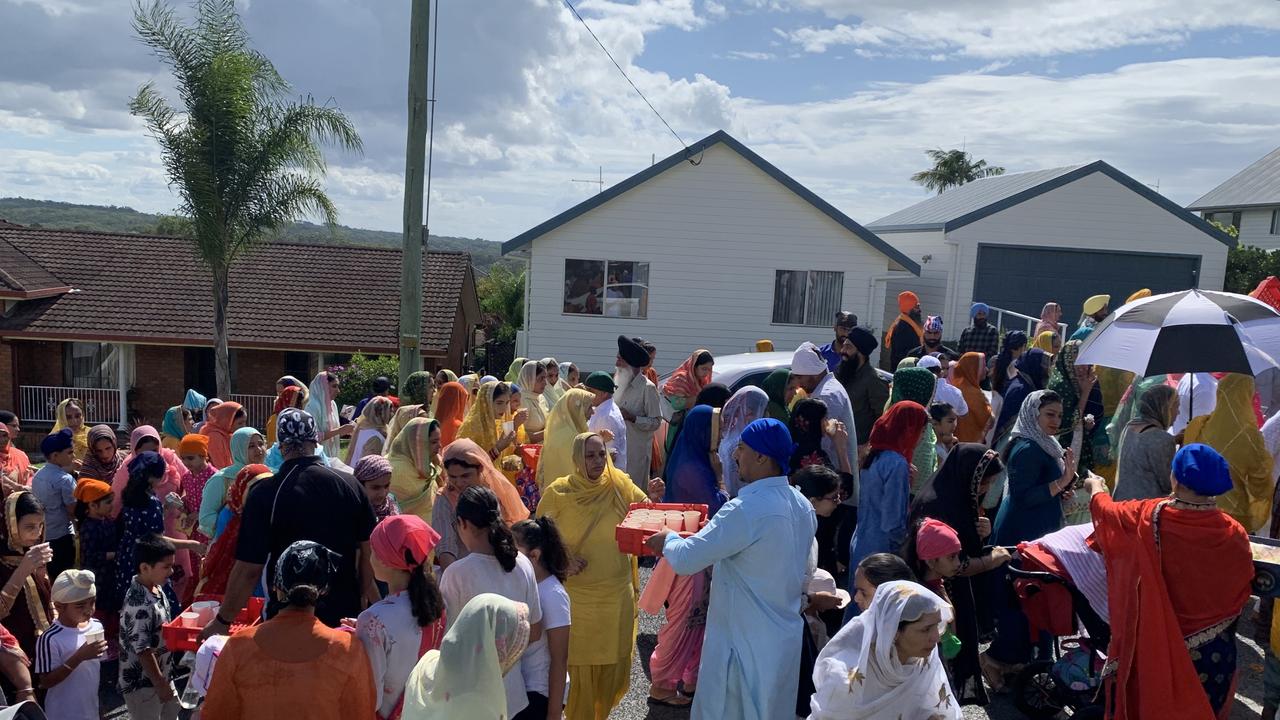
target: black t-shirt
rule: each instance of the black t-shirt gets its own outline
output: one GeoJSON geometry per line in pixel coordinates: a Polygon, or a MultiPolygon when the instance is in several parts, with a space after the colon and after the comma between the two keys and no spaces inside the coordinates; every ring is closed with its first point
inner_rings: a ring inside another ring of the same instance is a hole
{"type": "Polygon", "coordinates": [[[245,502],[236,551],[236,560],[267,566],[267,589],[271,589],[276,563],[281,553],[293,542],[307,540],[318,542],[341,556],[336,579],[326,596],[321,598],[315,614],[328,625],[336,628],[343,617],[355,617],[361,610],[362,593],[356,559],[359,544],[368,541],[376,522],[374,511],[353,476],[327,468],[317,457],[286,461],[274,477],[257,483],[251,490],[245,502]]]}

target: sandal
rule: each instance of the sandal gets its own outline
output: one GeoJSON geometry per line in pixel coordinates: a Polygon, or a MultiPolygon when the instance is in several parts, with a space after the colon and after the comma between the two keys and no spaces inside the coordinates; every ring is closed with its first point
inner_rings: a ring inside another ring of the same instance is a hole
{"type": "Polygon", "coordinates": [[[692,704],[692,700],[677,691],[672,694],[661,698],[657,698],[650,695],[647,699],[647,704],[673,708],[687,708],[692,704]]]}
{"type": "Polygon", "coordinates": [[[994,692],[998,693],[1004,691],[1009,670],[1005,664],[994,659],[984,653],[979,656],[979,663],[982,675],[988,687],[994,692]]]}

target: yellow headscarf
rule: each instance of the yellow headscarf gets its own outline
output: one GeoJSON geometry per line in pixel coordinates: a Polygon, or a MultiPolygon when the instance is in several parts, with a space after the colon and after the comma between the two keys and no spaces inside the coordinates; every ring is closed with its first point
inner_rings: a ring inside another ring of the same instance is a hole
{"type": "Polygon", "coordinates": [[[472,440],[489,454],[494,450],[498,441],[497,425],[500,420],[495,411],[493,401],[495,392],[501,383],[492,380],[481,387],[477,396],[470,406],[456,437],[472,440]]]}
{"type": "Polygon", "coordinates": [[[1272,474],[1272,460],[1258,426],[1253,408],[1254,382],[1250,376],[1229,373],[1218,382],[1216,407],[1211,414],[1193,419],[1185,431],[1185,443],[1200,442],[1212,447],[1225,457],[1230,467],[1233,489],[1217,499],[1218,507],[1238,521],[1250,532],[1255,532],[1265,524],[1270,515],[1274,485],[1272,474]]]}
{"type": "Polygon", "coordinates": [[[1050,330],[1046,330],[1037,335],[1033,344],[1033,348],[1038,348],[1051,355],[1055,354],[1054,344],[1054,340],[1057,336],[1057,332],[1050,330]]]}
{"type": "Polygon", "coordinates": [[[574,389],[568,391],[548,416],[542,450],[539,457],[536,478],[539,488],[543,488],[553,480],[570,475],[575,469],[575,445],[577,436],[588,431],[588,418],[595,396],[587,390],[574,389]]]}
{"type": "Polygon", "coordinates": [[[435,497],[440,485],[441,469],[430,452],[430,434],[440,426],[436,420],[428,418],[414,418],[407,423],[392,442],[387,457],[392,466],[391,491],[395,496],[403,514],[417,515],[430,525],[435,497]]]}
{"type": "Polygon", "coordinates": [[[89,448],[88,439],[89,424],[84,416],[84,403],[77,398],[66,398],[56,406],[56,422],[49,434],[59,433],[62,429],[68,428],[66,413],[67,407],[72,404],[76,405],[82,411],[82,422],[80,428],[73,433],[73,453],[76,460],[82,460],[87,456],[89,448]]]}

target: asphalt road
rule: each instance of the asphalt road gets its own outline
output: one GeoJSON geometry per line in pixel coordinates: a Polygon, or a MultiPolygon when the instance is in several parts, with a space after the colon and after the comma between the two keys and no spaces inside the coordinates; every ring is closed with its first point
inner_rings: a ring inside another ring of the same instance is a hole
{"type": "MultiPolygon", "coordinates": [[[[636,655],[633,662],[631,688],[621,704],[610,716],[616,720],[687,720],[690,714],[688,710],[651,706],[647,703],[649,684],[647,668],[648,660],[656,642],[656,634],[662,623],[662,618],[641,613],[636,655]]],[[[1239,649],[1240,686],[1232,716],[1233,720],[1258,720],[1261,715],[1263,660],[1262,650],[1252,637],[1253,627],[1251,620],[1257,602],[1252,600],[1241,626],[1239,649]]],[[[1009,695],[993,695],[991,704],[986,707],[965,707],[963,717],[967,720],[1020,720],[1025,717],[1016,709],[1009,695]]],[[[128,717],[121,698],[107,682],[108,677],[114,677],[116,663],[103,664],[104,686],[101,698],[104,717],[123,720],[128,717]]],[[[641,567],[641,582],[647,582],[650,571],[641,567]]]]}

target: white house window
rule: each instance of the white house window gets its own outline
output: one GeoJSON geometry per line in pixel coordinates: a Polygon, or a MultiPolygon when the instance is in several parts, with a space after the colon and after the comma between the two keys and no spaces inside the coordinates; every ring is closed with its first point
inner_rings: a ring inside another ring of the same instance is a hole
{"type": "Polygon", "coordinates": [[[1280,235],[1280,209],[1272,210],[1269,235],[1280,235]]]}
{"type": "Polygon", "coordinates": [[[118,346],[107,344],[78,342],[64,343],[64,380],[66,386],[81,388],[116,388],[117,378],[119,357],[118,346]]]}
{"type": "Polygon", "coordinates": [[[808,270],[778,270],[776,272],[772,323],[779,324],[818,326],[828,326],[842,305],[844,272],[808,270]]]}
{"type": "Polygon", "coordinates": [[[647,318],[649,283],[649,263],[630,261],[566,259],[563,298],[563,312],[567,314],[592,315],[619,318],[647,318]]]}

